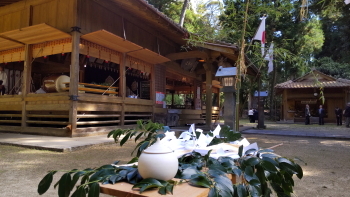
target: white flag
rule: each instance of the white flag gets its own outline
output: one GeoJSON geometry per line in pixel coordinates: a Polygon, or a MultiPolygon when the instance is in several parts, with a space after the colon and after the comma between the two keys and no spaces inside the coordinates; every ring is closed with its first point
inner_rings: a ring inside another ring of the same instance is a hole
{"type": "Polygon", "coordinates": [[[262,56],[264,56],[264,50],[266,41],[265,38],[265,21],[266,17],[264,16],[262,19],[262,20],[256,33],[253,39],[254,40],[260,40],[261,42],[261,46],[262,56]]]}
{"type": "Polygon", "coordinates": [[[345,5],[346,4],[349,4],[350,2],[350,0],[344,0],[345,5]]]}
{"type": "Polygon", "coordinates": [[[273,46],[274,46],[273,42],[272,42],[266,55],[264,59],[269,61],[268,66],[268,73],[272,72],[273,70],[273,46]]]}

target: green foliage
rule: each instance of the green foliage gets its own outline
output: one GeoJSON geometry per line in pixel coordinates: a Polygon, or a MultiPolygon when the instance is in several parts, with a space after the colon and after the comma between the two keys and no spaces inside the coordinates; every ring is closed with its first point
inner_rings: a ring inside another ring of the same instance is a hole
{"type": "Polygon", "coordinates": [[[165,134],[161,133],[157,133],[163,129],[163,124],[155,123],[154,124],[151,120],[146,122],[142,120],[138,120],[137,123],[137,127],[134,129],[117,129],[110,132],[107,136],[108,138],[112,136],[115,141],[115,144],[119,142],[120,146],[123,146],[126,142],[134,137],[135,137],[135,142],[136,142],[140,139],[142,139],[136,146],[132,153],[130,154],[132,154],[136,151],[137,151],[136,156],[139,157],[144,149],[145,149],[156,142],[157,138],[163,138],[165,134]],[[121,140],[119,139],[122,138],[121,140]]]}
{"type": "MultiPolygon", "coordinates": [[[[199,153],[193,152],[184,156],[179,159],[179,169],[176,178],[189,179],[191,185],[210,188],[209,197],[224,196],[238,196],[242,197],[255,196],[270,196],[274,190],[278,197],[290,196],[293,192],[294,182],[292,176],[296,175],[300,180],[303,176],[303,172],[300,166],[293,161],[275,154],[269,149],[264,150],[249,150],[238,159],[233,159],[229,157],[221,157],[217,159],[209,158],[206,161],[199,153]],[[227,174],[233,174],[237,176],[239,180],[237,183],[232,183],[227,174]]],[[[240,146],[240,152],[244,149],[240,146]]]]}
{"type": "MultiPolygon", "coordinates": [[[[221,128],[220,135],[221,138],[217,138],[215,137],[209,145],[213,145],[222,143],[226,143],[238,140],[242,137],[240,132],[236,132],[231,129],[230,126],[225,125],[221,128]]],[[[209,135],[212,135],[212,133],[209,133],[209,135]]]]}
{"type": "MultiPolygon", "coordinates": [[[[70,171],[63,174],[60,179],[55,185],[55,189],[58,185],[58,197],[66,197],[70,196],[70,193],[75,189],[71,196],[74,197],[84,197],[88,194],[88,197],[98,197],[100,193],[100,188],[99,183],[106,184],[114,184],[121,181],[130,182],[128,183],[134,184],[138,183],[142,178],[139,174],[137,169],[135,166],[131,167],[123,166],[105,165],[98,168],[81,170],[74,169],[70,171]],[[80,184],[77,184],[80,179],[80,184]]],[[[51,185],[53,176],[57,171],[50,171],[40,182],[38,186],[38,193],[41,195],[47,191],[51,185]]]]}
{"type": "Polygon", "coordinates": [[[350,79],[350,72],[348,68],[350,67],[349,63],[341,63],[333,61],[330,57],[324,57],[314,61],[312,65],[319,71],[325,74],[333,77],[336,78],[350,79]]]}

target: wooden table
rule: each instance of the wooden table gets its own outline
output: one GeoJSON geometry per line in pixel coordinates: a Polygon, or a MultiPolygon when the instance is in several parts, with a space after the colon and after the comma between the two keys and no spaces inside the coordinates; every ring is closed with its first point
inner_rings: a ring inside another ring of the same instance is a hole
{"type": "MultiPolygon", "coordinates": [[[[173,195],[169,194],[165,195],[162,195],[158,193],[158,189],[156,189],[145,191],[140,194],[139,190],[132,190],[133,185],[125,182],[119,182],[113,185],[111,184],[100,185],[100,193],[106,194],[119,197],[162,197],[166,196],[179,197],[207,197],[209,192],[209,188],[204,188],[196,187],[192,186],[185,182],[181,184],[174,186],[173,193],[173,195]]],[[[236,176],[232,174],[227,174],[228,178],[232,181],[233,185],[237,183],[236,178],[236,176]]],[[[175,178],[172,180],[178,181],[181,179],[175,179],[175,178]]]]}
{"type": "Polygon", "coordinates": [[[184,182],[184,183],[174,186],[173,192],[173,196],[172,194],[162,195],[158,193],[158,189],[156,189],[145,191],[141,193],[137,190],[132,190],[133,185],[125,182],[120,182],[113,185],[111,184],[100,185],[100,191],[101,193],[119,197],[162,197],[166,196],[179,197],[207,197],[209,192],[209,188],[202,188],[190,186],[189,184],[184,182]]]}

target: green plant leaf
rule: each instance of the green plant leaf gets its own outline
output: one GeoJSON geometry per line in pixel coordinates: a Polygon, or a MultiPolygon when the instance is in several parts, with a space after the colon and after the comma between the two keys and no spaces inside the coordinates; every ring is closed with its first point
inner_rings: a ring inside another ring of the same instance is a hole
{"type": "Polygon", "coordinates": [[[250,166],[254,166],[258,164],[260,162],[260,158],[254,157],[252,157],[246,160],[246,164],[250,166]]]}
{"type": "Polygon", "coordinates": [[[210,188],[212,184],[210,180],[204,175],[197,175],[193,176],[189,181],[189,182],[191,185],[204,187],[206,188],[210,188]]]}
{"type": "Polygon", "coordinates": [[[278,166],[278,162],[275,162],[277,161],[269,157],[262,157],[262,160],[267,161],[274,165],[274,166],[278,166]]]}
{"type": "Polygon", "coordinates": [[[173,194],[174,184],[169,183],[166,187],[166,193],[168,193],[173,194]]]}
{"type": "Polygon", "coordinates": [[[112,136],[114,134],[115,130],[113,130],[109,132],[107,136],[107,138],[111,138],[109,137],[112,136]]]}
{"type": "Polygon", "coordinates": [[[232,196],[234,191],[233,189],[233,185],[231,180],[226,176],[219,176],[214,178],[214,182],[216,183],[215,186],[216,187],[219,189],[219,192],[221,196],[225,196],[221,194],[225,193],[228,194],[232,196]],[[224,191],[223,193],[221,192],[224,191]]]}
{"type": "Polygon", "coordinates": [[[300,179],[303,177],[303,171],[301,167],[299,166],[301,165],[295,164],[294,165],[296,169],[296,173],[297,172],[296,176],[300,179]]]}
{"type": "Polygon", "coordinates": [[[184,169],[178,178],[185,179],[190,179],[191,177],[192,176],[196,174],[201,173],[194,167],[188,167],[190,168],[186,168],[185,171],[184,169]]]}
{"type": "Polygon", "coordinates": [[[259,186],[249,185],[248,186],[248,190],[251,197],[260,197],[261,195],[261,191],[259,186]]]}
{"type": "Polygon", "coordinates": [[[132,187],[133,189],[136,188],[140,188],[140,193],[141,193],[146,190],[151,188],[155,188],[162,187],[164,186],[157,180],[152,178],[146,178],[148,179],[143,179],[143,180],[136,184],[132,187]]]}
{"type": "Polygon", "coordinates": [[[264,160],[263,159],[260,163],[261,166],[266,170],[270,172],[276,172],[277,170],[274,164],[273,165],[270,161],[264,160]]]}
{"type": "Polygon", "coordinates": [[[251,149],[247,150],[244,154],[245,155],[254,155],[257,150],[255,149],[251,149]]]}
{"type": "Polygon", "coordinates": [[[279,163],[279,168],[282,170],[287,172],[291,174],[297,174],[297,170],[294,165],[289,165],[291,164],[287,163],[281,162],[283,163],[279,163]]]}
{"type": "Polygon", "coordinates": [[[208,151],[208,153],[204,156],[204,160],[207,164],[208,163],[210,156],[211,151],[212,153],[212,149],[208,151]]]}
{"type": "Polygon", "coordinates": [[[123,146],[125,142],[127,142],[129,139],[132,133],[130,131],[129,134],[128,132],[120,142],[120,146],[123,146]]]}
{"type": "Polygon", "coordinates": [[[144,141],[140,142],[140,145],[137,150],[137,156],[138,158],[141,154],[143,150],[144,150],[149,146],[150,142],[151,141],[144,141]]]}
{"type": "Polygon", "coordinates": [[[238,185],[237,186],[237,190],[236,190],[239,197],[247,197],[247,192],[246,188],[244,184],[240,184],[238,185]]]}
{"type": "Polygon", "coordinates": [[[70,189],[71,191],[75,188],[74,187],[78,181],[80,177],[84,175],[86,172],[84,171],[79,171],[74,174],[70,185],[71,185],[70,189]]]}
{"type": "Polygon", "coordinates": [[[135,157],[131,159],[127,164],[131,164],[137,162],[138,162],[139,157],[138,159],[138,157],[135,157]]]}
{"type": "Polygon", "coordinates": [[[86,192],[84,186],[79,186],[75,192],[73,193],[71,197],[86,197],[86,192]]]}
{"type": "Polygon", "coordinates": [[[143,137],[141,136],[145,133],[141,132],[135,137],[135,142],[141,137],[143,137]]]}
{"type": "Polygon", "coordinates": [[[260,182],[262,183],[260,184],[265,184],[266,182],[266,178],[265,173],[263,167],[259,165],[260,166],[256,166],[256,171],[255,173],[257,177],[258,177],[260,182]]]}
{"type": "Polygon", "coordinates": [[[58,196],[61,197],[68,197],[70,193],[70,190],[71,186],[70,188],[71,178],[70,173],[65,173],[65,175],[64,173],[59,181],[58,190],[58,196]]]}
{"type": "Polygon", "coordinates": [[[257,179],[253,179],[249,181],[249,185],[258,186],[260,186],[260,181],[257,179]]]}
{"type": "Polygon", "coordinates": [[[245,179],[249,182],[250,180],[254,178],[254,174],[253,169],[251,166],[247,166],[245,169],[244,174],[245,179]]]}
{"type": "Polygon", "coordinates": [[[89,184],[89,188],[90,188],[88,193],[88,197],[99,197],[100,192],[100,188],[99,183],[95,182],[91,184],[89,184]]]}
{"type": "Polygon", "coordinates": [[[52,182],[53,178],[53,175],[58,171],[50,171],[39,183],[37,191],[39,194],[40,195],[44,194],[49,188],[52,182]]]}
{"type": "Polygon", "coordinates": [[[160,189],[159,187],[158,193],[162,195],[166,195],[167,194],[166,187],[161,187],[160,189]]]}
{"type": "Polygon", "coordinates": [[[110,176],[115,174],[114,169],[111,169],[105,168],[103,169],[102,169],[98,171],[91,176],[89,180],[90,182],[97,181],[103,181],[101,180],[105,179],[106,176],[110,176]]]}
{"type": "Polygon", "coordinates": [[[216,187],[213,187],[209,190],[208,197],[220,197],[218,190],[216,187]]]}
{"type": "Polygon", "coordinates": [[[239,148],[238,154],[241,158],[243,154],[243,146],[242,144],[239,148]]]}

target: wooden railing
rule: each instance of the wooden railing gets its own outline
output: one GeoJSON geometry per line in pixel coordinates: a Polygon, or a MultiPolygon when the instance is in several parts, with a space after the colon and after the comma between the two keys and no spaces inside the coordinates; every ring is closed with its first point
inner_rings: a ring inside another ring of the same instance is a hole
{"type": "MultiPolygon", "coordinates": [[[[79,83],[78,91],[81,93],[89,92],[90,93],[106,94],[113,95],[118,95],[118,94],[117,90],[119,89],[118,87],[101,85],[85,83],[79,83]]],[[[68,91],[69,89],[69,82],[62,83],[66,85],[66,87],[64,88],[61,89],[64,90],[68,91]]]]}

